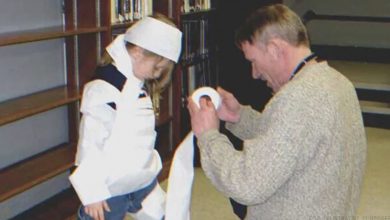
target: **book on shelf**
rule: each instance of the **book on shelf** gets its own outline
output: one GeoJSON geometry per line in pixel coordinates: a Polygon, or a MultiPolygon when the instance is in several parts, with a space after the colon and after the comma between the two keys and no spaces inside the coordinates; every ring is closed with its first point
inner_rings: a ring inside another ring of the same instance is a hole
{"type": "Polygon", "coordinates": [[[199,14],[188,14],[190,15],[183,14],[181,18],[181,26],[183,33],[183,48],[181,60],[182,70],[182,95],[183,99],[190,94],[191,94],[198,88],[202,86],[207,86],[216,87],[218,84],[218,71],[216,55],[217,47],[217,43],[215,37],[215,18],[208,13],[201,13],[199,14]]]}
{"type": "Polygon", "coordinates": [[[198,88],[204,86],[208,86],[215,87],[217,84],[215,76],[215,70],[213,70],[211,66],[212,64],[207,59],[203,62],[197,63],[193,65],[188,66],[183,70],[183,74],[185,74],[185,80],[183,80],[183,83],[182,88],[185,94],[191,94],[198,88]]]}
{"type": "Polygon", "coordinates": [[[153,0],[111,0],[111,23],[114,24],[128,22],[132,22],[135,20],[141,19],[146,16],[154,14],[153,13],[153,0]]]}
{"type": "Polygon", "coordinates": [[[182,61],[185,63],[197,62],[198,60],[202,60],[208,57],[210,51],[212,51],[211,47],[215,44],[212,37],[210,33],[210,27],[208,19],[201,18],[201,19],[182,19],[183,41],[183,46],[182,61]]]}
{"type": "Polygon", "coordinates": [[[208,10],[212,8],[212,1],[210,0],[183,0],[182,11],[182,13],[186,13],[200,11],[208,10]]]}

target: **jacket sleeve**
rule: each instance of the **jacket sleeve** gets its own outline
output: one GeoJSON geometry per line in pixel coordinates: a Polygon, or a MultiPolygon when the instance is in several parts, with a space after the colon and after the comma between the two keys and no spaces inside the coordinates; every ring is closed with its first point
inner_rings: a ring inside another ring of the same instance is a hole
{"type": "Polygon", "coordinates": [[[115,113],[107,103],[115,101],[117,90],[109,84],[101,80],[96,80],[85,85],[81,106],[82,118],[80,124],[79,138],[76,158],[76,162],[77,167],[69,178],[71,183],[78,195],[81,201],[84,205],[104,200],[111,197],[106,182],[108,171],[104,162],[103,147],[105,141],[110,134],[111,125],[115,117],[115,113]]]}

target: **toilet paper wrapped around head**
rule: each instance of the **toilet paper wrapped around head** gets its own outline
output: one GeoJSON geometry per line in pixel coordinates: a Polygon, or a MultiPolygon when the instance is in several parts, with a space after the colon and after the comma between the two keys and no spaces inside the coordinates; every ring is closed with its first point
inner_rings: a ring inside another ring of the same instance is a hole
{"type": "Polygon", "coordinates": [[[182,32],[177,28],[156,19],[151,17],[146,17],[141,20],[137,22],[126,31],[124,38],[125,41],[129,42],[161,56],[173,61],[177,63],[180,55],[182,42],[182,32]]]}

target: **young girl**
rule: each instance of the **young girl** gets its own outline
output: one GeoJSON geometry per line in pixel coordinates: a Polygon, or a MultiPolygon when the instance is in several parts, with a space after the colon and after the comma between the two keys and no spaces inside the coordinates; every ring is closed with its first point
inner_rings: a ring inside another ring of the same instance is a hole
{"type": "Polygon", "coordinates": [[[115,220],[122,220],[128,212],[136,219],[160,220],[164,217],[165,201],[165,192],[160,188],[156,178],[162,167],[161,159],[154,147],[156,137],[154,112],[150,94],[158,100],[159,94],[170,79],[171,72],[180,55],[182,34],[169,19],[161,15],[152,17],[147,17],[137,22],[122,35],[118,36],[106,49],[107,54],[103,56],[101,65],[96,69],[96,75],[93,80],[85,85],[80,109],[83,114],[80,125],[80,134],[76,159],[77,169],[70,175],[70,180],[82,203],[78,215],[78,219],[115,220]]]}

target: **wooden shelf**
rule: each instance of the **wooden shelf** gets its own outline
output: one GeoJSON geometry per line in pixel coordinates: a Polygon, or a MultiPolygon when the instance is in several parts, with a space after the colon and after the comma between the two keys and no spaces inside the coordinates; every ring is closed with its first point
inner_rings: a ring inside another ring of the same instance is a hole
{"type": "Polygon", "coordinates": [[[79,100],[81,96],[79,89],[75,88],[69,88],[65,86],[62,86],[51,89],[18,98],[17,98],[0,103],[0,125],[6,124],[23,118],[55,108],[79,100]]]}
{"type": "Polygon", "coordinates": [[[76,146],[70,144],[63,144],[47,151],[15,164],[1,170],[0,171],[0,202],[1,202],[9,198],[49,179],[65,171],[73,166],[76,146]]]}
{"type": "MultiPolygon", "coordinates": [[[[81,203],[74,189],[70,187],[42,203],[23,213],[22,213],[10,220],[23,220],[27,219],[32,220],[60,219],[65,219],[69,220],[77,218],[77,212],[79,207],[81,203]]],[[[171,164],[171,160],[163,161],[163,167],[158,177],[158,181],[161,183],[168,178],[171,164]]]]}
{"type": "Polygon", "coordinates": [[[76,35],[94,33],[108,31],[108,27],[98,27],[84,28],[80,28],[65,30],[63,26],[58,26],[54,27],[50,27],[30,30],[20,31],[15,32],[3,33],[0,34],[0,46],[2,46],[23,43],[37,41],[66,37],[76,35]]]}
{"type": "Polygon", "coordinates": [[[111,28],[114,29],[118,29],[127,28],[129,27],[137,21],[126,21],[128,22],[118,23],[111,24],[111,28]]]}
{"type": "Polygon", "coordinates": [[[216,11],[216,9],[215,8],[211,8],[209,9],[199,10],[187,12],[181,14],[181,17],[184,18],[188,19],[191,18],[197,18],[201,16],[209,16],[211,12],[212,13],[215,13],[216,11]]]}

